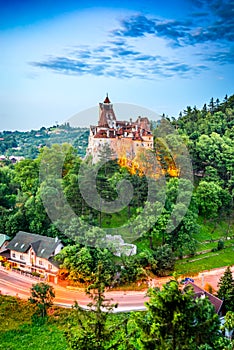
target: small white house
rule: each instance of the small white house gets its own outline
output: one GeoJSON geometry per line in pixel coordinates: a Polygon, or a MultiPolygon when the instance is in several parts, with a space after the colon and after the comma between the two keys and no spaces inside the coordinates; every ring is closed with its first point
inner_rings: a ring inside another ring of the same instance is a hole
{"type": "Polygon", "coordinates": [[[127,243],[125,243],[121,235],[106,235],[106,243],[107,241],[109,246],[110,245],[113,251],[113,254],[120,257],[122,255],[129,256],[134,255],[137,253],[137,249],[136,245],[127,243]]]}

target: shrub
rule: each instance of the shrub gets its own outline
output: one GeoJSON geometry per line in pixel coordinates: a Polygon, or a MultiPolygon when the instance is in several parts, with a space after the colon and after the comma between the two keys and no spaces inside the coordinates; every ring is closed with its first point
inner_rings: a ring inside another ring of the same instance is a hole
{"type": "Polygon", "coordinates": [[[32,276],[36,277],[40,277],[41,276],[40,273],[36,272],[32,272],[32,274],[31,272],[32,276]]]}
{"type": "Polygon", "coordinates": [[[222,250],[224,247],[224,241],[220,239],[218,242],[217,246],[217,250],[222,250]]]}

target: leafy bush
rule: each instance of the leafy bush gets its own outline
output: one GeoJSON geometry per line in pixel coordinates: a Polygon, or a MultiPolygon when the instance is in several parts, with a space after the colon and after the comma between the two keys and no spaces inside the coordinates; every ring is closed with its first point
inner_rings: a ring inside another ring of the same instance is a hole
{"type": "Polygon", "coordinates": [[[224,247],[224,241],[220,239],[218,242],[217,246],[217,250],[222,250],[224,247]]]}

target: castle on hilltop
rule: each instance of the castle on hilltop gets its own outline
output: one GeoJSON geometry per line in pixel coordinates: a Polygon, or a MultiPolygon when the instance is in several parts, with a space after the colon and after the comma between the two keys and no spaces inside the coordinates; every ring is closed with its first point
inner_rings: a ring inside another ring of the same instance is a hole
{"type": "Polygon", "coordinates": [[[130,117],[130,121],[121,121],[117,120],[112,104],[107,93],[107,95],[103,103],[99,103],[99,118],[98,125],[94,126],[90,126],[90,130],[89,141],[87,150],[87,154],[92,156],[93,163],[96,163],[99,159],[101,150],[108,145],[112,151],[114,157],[116,158],[125,157],[130,160],[133,160],[137,154],[138,150],[142,148],[147,149],[153,149],[153,136],[150,127],[150,123],[147,117],[138,117],[134,122],[130,117]]]}

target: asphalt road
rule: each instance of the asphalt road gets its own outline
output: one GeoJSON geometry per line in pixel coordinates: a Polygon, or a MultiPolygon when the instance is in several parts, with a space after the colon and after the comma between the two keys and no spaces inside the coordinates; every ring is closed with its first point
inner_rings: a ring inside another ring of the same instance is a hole
{"type": "MultiPolygon", "coordinates": [[[[28,277],[22,276],[16,272],[6,270],[2,267],[0,267],[0,290],[2,294],[17,296],[26,299],[30,296],[30,289],[32,285],[38,281],[28,277]]],[[[145,308],[144,304],[147,300],[146,291],[141,292],[131,291],[111,291],[106,293],[107,298],[113,299],[113,302],[118,303],[118,307],[116,311],[122,311],[141,310],[145,308]]],[[[81,306],[86,306],[90,299],[82,292],[74,290],[69,290],[64,287],[56,285],[53,285],[56,296],[54,302],[55,304],[67,307],[71,307],[76,300],[81,306]]],[[[208,283],[217,291],[217,285],[220,278],[223,274],[225,270],[225,266],[224,268],[215,269],[207,271],[203,271],[193,278],[195,283],[203,288],[208,283]]],[[[158,286],[160,287],[171,278],[167,277],[165,278],[157,278],[151,281],[151,286],[155,287],[158,286]]],[[[231,269],[234,274],[234,265],[231,269]]]]}
{"type": "MultiPolygon", "coordinates": [[[[31,278],[19,275],[17,272],[9,271],[0,268],[0,290],[2,294],[8,295],[17,296],[21,298],[26,299],[30,296],[30,289],[32,285],[38,281],[31,278]]],[[[147,299],[145,295],[147,292],[138,292],[130,291],[126,292],[122,291],[115,291],[111,292],[107,292],[106,295],[107,298],[113,299],[113,302],[118,303],[118,309],[115,311],[120,311],[141,310],[145,308],[144,303],[147,299]]],[[[54,304],[63,306],[67,307],[71,307],[76,300],[81,306],[85,306],[91,301],[84,292],[73,290],[69,290],[63,287],[53,284],[55,291],[56,298],[55,296],[54,304]]]]}

